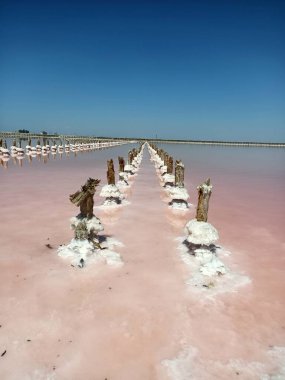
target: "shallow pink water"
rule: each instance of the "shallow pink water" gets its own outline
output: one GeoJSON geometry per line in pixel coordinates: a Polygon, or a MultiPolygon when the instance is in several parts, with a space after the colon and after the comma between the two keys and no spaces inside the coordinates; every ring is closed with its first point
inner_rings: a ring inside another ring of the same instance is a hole
{"type": "MultiPolygon", "coordinates": [[[[192,203],[196,203],[196,186],[210,175],[214,186],[210,207],[209,221],[219,230],[221,245],[233,253],[226,262],[232,269],[243,273],[251,279],[251,284],[236,288],[236,292],[219,294],[212,298],[196,293],[185,282],[191,275],[191,269],[181,261],[175,238],[183,235],[183,225],[194,216],[194,208],[180,217],[168,209],[165,197],[146,149],[140,170],[128,195],[131,204],[114,212],[95,209],[105,228],[104,234],[112,236],[123,243],[125,247],[116,250],[120,253],[125,264],[120,269],[101,264],[91,265],[83,269],[72,268],[70,263],[56,256],[56,248],[70,240],[69,218],[78,212],[68,199],[68,194],[78,189],[89,176],[100,178],[105,183],[105,159],[128,153],[129,146],[82,154],[76,158],[50,160],[46,165],[36,161],[30,165],[25,161],[21,169],[9,161],[9,169],[0,171],[1,191],[0,252],[1,274],[0,303],[0,353],[7,351],[0,359],[0,378],[12,380],[17,379],[119,380],[174,379],[259,379],[265,373],[282,374],[282,358],[272,358],[268,352],[274,347],[285,347],[284,204],[284,151],[276,149],[244,149],[165,145],[165,149],[177,158],[182,158],[186,166],[186,183],[192,203]],[[46,248],[48,242],[54,249],[46,248]]],[[[95,201],[97,205],[103,202],[97,195],[95,201]]]]}

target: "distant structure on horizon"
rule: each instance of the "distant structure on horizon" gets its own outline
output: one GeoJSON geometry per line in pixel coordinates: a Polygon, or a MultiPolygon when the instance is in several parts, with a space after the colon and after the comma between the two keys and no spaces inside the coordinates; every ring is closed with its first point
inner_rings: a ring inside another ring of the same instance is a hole
{"type": "Polygon", "coordinates": [[[267,147],[278,147],[285,148],[285,142],[255,142],[229,141],[207,140],[195,140],[165,139],[157,138],[157,133],[155,139],[142,137],[138,138],[132,137],[117,137],[95,136],[71,135],[57,134],[49,134],[44,131],[39,133],[29,132],[23,132],[24,130],[19,130],[15,132],[10,132],[0,131],[0,139],[6,139],[11,138],[15,139],[28,140],[29,138],[38,139],[43,138],[58,139],[62,141],[69,140],[74,141],[109,140],[119,140],[132,142],[137,141],[148,141],[158,143],[178,143],[183,144],[206,145],[211,145],[234,146],[244,146],[267,147]]]}

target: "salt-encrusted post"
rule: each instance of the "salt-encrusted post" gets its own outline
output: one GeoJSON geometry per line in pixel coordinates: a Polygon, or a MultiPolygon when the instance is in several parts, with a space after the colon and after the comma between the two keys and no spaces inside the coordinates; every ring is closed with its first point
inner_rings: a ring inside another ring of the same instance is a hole
{"type": "Polygon", "coordinates": [[[176,160],[175,167],[175,186],[183,188],[184,186],[184,166],[181,160],[176,160]]]}
{"type": "MultiPolygon", "coordinates": [[[[205,279],[209,279],[225,274],[227,270],[223,262],[218,258],[215,244],[219,237],[218,232],[213,225],[207,222],[207,216],[209,203],[209,199],[211,194],[212,186],[210,183],[210,178],[198,187],[198,202],[196,219],[191,220],[185,225],[188,235],[185,242],[187,243],[189,249],[189,253],[195,256],[199,267],[199,271],[202,275],[206,276],[205,279]]],[[[206,286],[203,282],[199,282],[200,286],[206,286]]]]}
{"type": "Polygon", "coordinates": [[[168,174],[172,174],[173,172],[173,157],[169,156],[168,155],[167,168],[167,172],[168,174]]]}
{"type": "Polygon", "coordinates": [[[89,178],[86,183],[82,186],[80,190],[69,196],[70,201],[77,206],[80,207],[80,214],[71,219],[71,226],[74,231],[74,237],[68,245],[63,245],[58,248],[58,255],[65,257],[74,257],[73,262],[77,264],[79,267],[83,267],[87,258],[94,253],[97,248],[101,249],[99,242],[98,233],[103,230],[103,227],[100,220],[93,214],[94,200],[94,196],[96,189],[100,182],[98,179],[89,178]]]}
{"type": "Polygon", "coordinates": [[[133,151],[132,150],[128,152],[128,164],[131,165],[132,164],[133,156],[133,151]]]}
{"type": "Polygon", "coordinates": [[[106,198],[104,203],[102,203],[106,206],[116,205],[121,204],[123,197],[121,193],[115,183],[115,174],[113,161],[112,159],[107,161],[107,168],[108,166],[107,175],[107,185],[103,186],[102,190],[101,188],[100,196],[106,198]]]}
{"type": "Polygon", "coordinates": [[[189,199],[189,195],[186,188],[184,188],[184,166],[181,160],[177,160],[175,164],[175,175],[174,182],[175,186],[174,186],[170,189],[169,190],[169,195],[171,199],[171,201],[169,204],[172,208],[177,209],[185,209],[189,208],[187,200],[189,199]]]}
{"type": "Polygon", "coordinates": [[[122,157],[118,157],[119,165],[119,172],[124,172],[125,162],[124,158],[122,157]]]}
{"type": "Polygon", "coordinates": [[[168,156],[167,152],[163,151],[163,157],[164,165],[167,166],[168,162],[168,156]]]}
{"type": "Polygon", "coordinates": [[[111,159],[112,160],[108,160],[107,163],[108,170],[107,171],[107,179],[108,185],[115,185],[115,174],[113,160],[111,159]]]}
{"type": "Polygon", "coordinates": [[[117,184],[117,186],[123,186],[121,187],[129,186],[129,184],[127,180],[128,179],[128,175],[129,174],[125,173],[125,162],[124,158],[119,156],[118,158],[119,164],[119,180],[117,184]]]}
{"type": "Polygon", "coordinates": [[[208,216],[208,214],[209,202],[212,190],[212,186],[210,182],[210,178],[209,178],[203,183],[197,187],[198,191],[198,201],[196,217],[197,221],[207,222],[208,216]]]}
{"type": "Polygon", "coordinates": [[[96,187],[99,185],[100,181],[101,180],[89,178],[86,183],[82,186],[81,190],[74,193],[69,196],[70,201],[80,208],[80,214],[76,217],[81,219],[85,218],[90,219],[94,216],[93,211],[94,204],[94,200],[93,198],[96,191],[96,187]]]}

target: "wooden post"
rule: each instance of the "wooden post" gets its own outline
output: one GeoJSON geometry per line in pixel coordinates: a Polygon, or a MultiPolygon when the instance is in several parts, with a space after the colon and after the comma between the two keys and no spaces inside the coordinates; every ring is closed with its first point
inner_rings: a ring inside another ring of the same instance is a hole
{"type": "Polygon", "coordinates": [[[96,191],[96,187],[99,185],[100,181],[101,180],[89,178],[86,183],[82,186],[80,191],[75,192],[75,193],[70,195],[69,198],[72,203],[80,207],[80,218],[86,218],[90,219],[94,216],[93,212],[94,202],[93,198],[96,191]]]}
{"type": "Polygon", "coordinates": [[[168,155],[167,168],[167,172],[168,174],[172,174],[173,172],[173,157],[169,156],[168,155]]]}
{"type": "Polygon", "coordinates": [[[107,171],[107,177],[108,185],[115,185],[115,174],[113,160],[111,159],[112,160],[108,160],[107,163],[108,170],[107,171]]]}
{"type": "Polygon", "coordinates": [[[183,188],[184,186],[184,166],[181,160],[177,160],[175,164],[175,186],[178,187],[183,188]]]}
{"type": "Polygon", "coordinates": [[[128,154],[128,164],[131,165],[133,160],[133,151],[129,151],[128,154]]]}
{"type": "Polygon", "coordinates": [[[119,165],[119,172],[124,172],[125,162],[124,158],[122,157],[118,157],[119,165]]]}
{"type": "Polygon", "coordinates": [[[208,214],[209,202],[212,190],[212,186],[210,182],[210,177],[209,179],[197,187],[198,191],[198,202],[196,216],[197,221],[207,222],[208,216],[208,214]]]}

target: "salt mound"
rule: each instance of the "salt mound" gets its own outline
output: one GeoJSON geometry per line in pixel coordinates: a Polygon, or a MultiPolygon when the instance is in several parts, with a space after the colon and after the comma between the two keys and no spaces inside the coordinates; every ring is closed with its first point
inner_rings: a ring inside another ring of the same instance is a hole
{"type": "Polygon", "coordinates": [[[202,249],[196,249],[195,252],[195,258],[199,261],[201,265],[199,270],[203,275],[208,276],[214,276],[217,274],[225,274],[226,270],[225,266],[221,260],[217,258],[215,254],[208,250],[202,249]]]}
{"type": "Polygon", "coordinates": [[[77,266],[82,267],[91,262],[104,262],[108,265],[122,265],[123,263],[120,254],[112,250],[114,246],[118,246],[123,245],[119,242],[118,242],[111,238],[107,238],[106,241],[101,244],[102,249],[95,248],[92,242],[85,240],[72,239],[68,245],[64,246],[60,246],[57,251],[59,256],[65,258],[70,258],[73,265],[77,266]]]}
{"type": "Polygon", "coordinates": [[[173,199],[182,200],[186,202],[189,198],[189,196],[188,192],[186,188],[172,187],[168,190],[170,198],[173,199]]]}
{"type": "Polygon", "coordinates": [[[115,185],[104,185],[100,193],[101,198],[102,197],[109,198],[120,198],[122,195],[119,190],[117,186],[115,185]]]}
{"type": "Polygon", "coordinates": [[[197,221],[198,220],[194,219],[188,222],[185,227],[189,235],[187,238],[187,241],[194,244],[207,245],[209,245],[215,243],[219,238],[218,232],[210,223],[197,221]]]}

